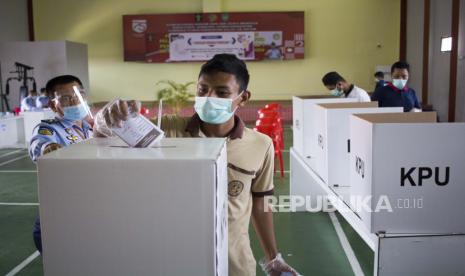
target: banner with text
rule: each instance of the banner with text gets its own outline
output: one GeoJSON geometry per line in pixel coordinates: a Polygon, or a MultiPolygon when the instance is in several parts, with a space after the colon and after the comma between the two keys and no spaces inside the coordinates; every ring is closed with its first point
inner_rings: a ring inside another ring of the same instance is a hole
{"type": "Polygon", "coordinates": [[[232,53],[245,60],[262,60],[266,59],[283,60],[304,59],[304,12],[265,12],[261,13],[213,13],[179,14],[133,15],[123,15],[124,48],[124,61],[164,62],[195,61],[206,61],[218,53],[232,53]]]}

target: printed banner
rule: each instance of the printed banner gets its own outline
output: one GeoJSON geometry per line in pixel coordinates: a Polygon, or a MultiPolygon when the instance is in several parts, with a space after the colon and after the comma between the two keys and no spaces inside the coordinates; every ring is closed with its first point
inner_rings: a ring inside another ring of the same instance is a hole
{"type": "Polygon", "coordinates": [[[202,61],[207,60],[217,53],[232,53],[245,60],[261,60],[268,59],[281,60],[304,59],[304,12],[259,12],[255,13],[213,13],[179,14],[133,15],[123,15],[124,46],[124,61],[167,62],[192,61],[202,61]]]}

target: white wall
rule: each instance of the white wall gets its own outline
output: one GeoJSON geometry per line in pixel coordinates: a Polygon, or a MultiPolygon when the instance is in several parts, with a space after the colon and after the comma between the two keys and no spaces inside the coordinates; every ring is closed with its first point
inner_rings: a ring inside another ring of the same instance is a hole
{"type": "Polygon", "coordinates": [[[465,1],[461,0],[460,13],[459,38],[458,64],[457,73],[458,74],[457,79],[457,87],[456,110],[456,121],[460,121],[465,122],[465,1]]]}
{"type": "Polygon", "coordinates": [[[25,41],[29,40],[28,26],[27,7],[27,0],[0,0],[0,42],[11,41],[25,41]]]}
{"type": "Polygon", "coordinates": [[[421,102],[422,90],[422,74],[423,62],[422,58],[423,52],[423,40],[424,10],[424,0],[409,0],[407,3],[407,35],[407,60],[411,67],[410,73],[409,86],[413,88],[416,92],[418,98],[421,102]]]}

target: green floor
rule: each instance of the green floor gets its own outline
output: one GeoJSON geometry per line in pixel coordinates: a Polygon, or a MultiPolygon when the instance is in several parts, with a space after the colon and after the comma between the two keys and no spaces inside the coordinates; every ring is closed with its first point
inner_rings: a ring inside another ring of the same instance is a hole
{"type": "MultiPolygon", "coordinates": [[[[26,150],[0,149],[0,275],[5,275],[35,252],[31,231],[35,217],[38,211],[38,206],[8,206],[3,203],[37,203],[36,166],[28,159],[26,150]],[[16,161],[8,162],[16,158],[16,161]]],[[[279,250],[287,261],[303,275],[335,275],[339,276],[354,275],[327,213],[275,213],[275,228],[279,250]]],[[[372,275],[374,254],[342,217],[338,214],[338,218],[365,275],[372,275]]],[[[282,180],[277,173],[275,179],[275,195],[289,195],[289,148],[292,143],[292,131],[286,127],[285,136],[285,151],[283,155],[286,174],[282,180]]],[[[16,275],[25,275],[38,276],[43,275],[41,258],[37,257],[16,275]]],[[[260,259],[263,255],[253,230],[251,229],[251,242],[256,259],[260,259]]],[[[261,270],[257,268],[257,275],[264,275],[261,270]]]]}

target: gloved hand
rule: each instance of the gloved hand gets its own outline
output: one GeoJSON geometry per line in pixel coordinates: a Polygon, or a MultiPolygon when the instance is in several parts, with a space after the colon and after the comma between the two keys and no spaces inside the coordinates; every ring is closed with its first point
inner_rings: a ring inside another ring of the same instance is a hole
{"type": "Polygon", "coordinates": [[[280,253],[278,253],[274,259],[269,262],[265,264],[264,260],[260,262],[260,266],[261,266],[264,272],[271,276],[299,276],[300,274],[285,262],[280,253]]]}
{"type": "Polygon", "coordinates": [[[97,133],[97,136],[101,136],[106,137],[112,136],[112,128],[122,127],[122,122],[128,119],[130,113],[140,113],[140,102],[133,100],[128,101],[119,99],[111,101],[107,104],[99,111],[95,117],[94,124],[94,129],[97,133]]]}
{"type": "Polygon", "coordinates": [[[48,153],[56,150],[61,148],[63,147],[59,144],[55,143],[50,143],[52,144],[47,145],[44,149],[42,154],[46,154],[48,153]]]}

